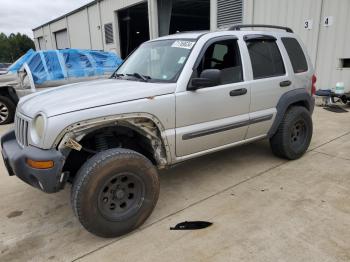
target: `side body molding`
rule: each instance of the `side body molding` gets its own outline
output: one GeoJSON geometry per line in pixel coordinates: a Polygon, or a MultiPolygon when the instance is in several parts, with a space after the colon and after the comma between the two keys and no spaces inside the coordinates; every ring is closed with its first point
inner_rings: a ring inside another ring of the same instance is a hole
{"type": "Polygon", "coordinates": [[[306,89],[302,88],[301,89],[297,89],[289,91],[283,94],[279,100],[279,101],[276,107],[277,111],[277,114],[274,122],[269,132],[268,133],[268,137],[272,137],[276,132],[278,128],[278,127],[282,121],[285,114],[289,106],[296,103],[302,103],[310,112],[312,114],[314,109],[315,101],[314,99],[306,89]]]}

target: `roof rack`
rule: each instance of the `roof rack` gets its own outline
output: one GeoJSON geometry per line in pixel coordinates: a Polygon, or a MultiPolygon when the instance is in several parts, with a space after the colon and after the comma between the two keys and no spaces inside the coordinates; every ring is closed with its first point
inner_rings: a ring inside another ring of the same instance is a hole
{"type": "Polygon", "coordinates": [[[229,30],[233,30],[238,31],[242,29],[243,28],[255,27],[262,28],[271,28],[285,30],[286,32],[293,33],[293,31],[292,29],[288,27],[276,26],[272,25],[258,24],[240,24],[229,27],[229,30]]]}

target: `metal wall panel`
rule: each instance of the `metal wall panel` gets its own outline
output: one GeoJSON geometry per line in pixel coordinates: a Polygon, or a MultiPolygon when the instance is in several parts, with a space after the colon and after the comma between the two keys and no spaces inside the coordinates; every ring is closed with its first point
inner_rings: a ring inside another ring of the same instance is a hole
{"type": "Polygon", "coordinates": [[[46,49],[55,49],[54,44],[53,37],[50,29],[50,25],[48,25],[43,27],[43,35],[46,43],[45,46],[46,49]]]}
{"type": "Polygon", "coordinates": [[[339,58],[350,58],[350,18],[349,20],[350,12],[350,1],[346,0],[324,0],[324,5],[322,9],[322,14],[320,22],[321,26],[318,47],[317,63],[316,65],[318,81],[317,88],[334,88],[337,82],[344,82],[346,89],[350,91],[350,68],[340,68],[339,58]],[[324,26],[324,18],[328,16],[333,16],[333,24],[328,27],[324,26]]]}
{"type": "Polygon", "coordinates": [[[322,0],[266,0],[263,1],[259,0],[247,0],[253,2],[253,6],[250,12],[253,12],[252,19],[252,23],[261,24],[271,24],[291,27],[301,38],[308,49],[312,62],[315,63],[317,48],[317,43],[319,27],[319,22],[322,0]],[[304,28],[305,20],[313,20],[313,27],[311,31],[304,28]]]}
{"type": "Polygon", "coordinates": [[[346,0],[295,0],[291,1],[287,0],[245,0],[245,6],[250,8],[244,9],[245,22],[282,25],[290,27],[299,35],[306,46],[312,61],[316,69],[316,74],[318,78],[317,87],[319,89],[333,88],[337,82],[345,82],[345,88],[350,89],[350,68],[345,69],[339,68],[339,58],[350,58],[350,48],[348,48],[350,39],[350,20],[348,19],[350,12],[350,1],[346,0]],[[327,27],[323,25],[325,16],[333,16],[333,24],[327,27]],[[312,21],[312,29],[305,29],[305,20],[312,21]]]}
{"type": "Polygon", "coordinates": [[[64,18],[60,19],[62,20],[55,21],[55,22],[50,24],[51,33],[52,32],[56,32],[61,30],[66,29],[66,19],[64,18]]]}
{"type": "Polygon", "coordinates": [[[90,33],[92,49],[97,50],[103,50],[102,35],[102,27],[100,23],[100,19],[98,6],[96,3],[95,5],[88,7],[89,22],[90,28],[90,33]]]}
{"type": "Polygon", "coordinates": [[[89,49],[91,48],[88,18],[86,9],[82,10],[67,17],[71,47],[72,48],[76,48],[89,49]]]}

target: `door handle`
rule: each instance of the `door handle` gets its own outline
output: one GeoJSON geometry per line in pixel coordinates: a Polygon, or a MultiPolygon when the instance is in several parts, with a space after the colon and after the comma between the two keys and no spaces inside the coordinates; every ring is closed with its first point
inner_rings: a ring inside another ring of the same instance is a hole
{"type": "Polygon", "coordinates": [[[288,81],[284,81],[280,82],[280,87],[287,87],[291,85],[293,83],[291,81],[287,80],[288,81]]]}
{"type": "Polygon", "coordinates": [[[238,89],[230,91],[230,96],[239,96],[247,94],[247,89],[245,88],[240,88],[242,89],[238,89]]]}

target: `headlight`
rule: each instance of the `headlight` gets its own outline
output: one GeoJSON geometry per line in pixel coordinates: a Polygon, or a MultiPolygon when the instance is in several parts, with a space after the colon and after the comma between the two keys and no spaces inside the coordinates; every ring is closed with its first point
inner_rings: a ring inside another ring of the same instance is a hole
{"type": "Polygon", "coordinates": [[[33,119],[32,123],[31,136],[33,142],[35,143],[39,143],[42,139],[44,135],[46,119],[44,115],[40,114],[39,114],[33,119]]]}

